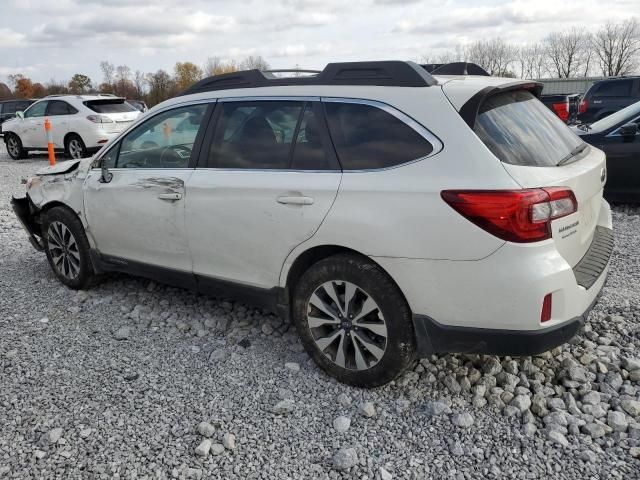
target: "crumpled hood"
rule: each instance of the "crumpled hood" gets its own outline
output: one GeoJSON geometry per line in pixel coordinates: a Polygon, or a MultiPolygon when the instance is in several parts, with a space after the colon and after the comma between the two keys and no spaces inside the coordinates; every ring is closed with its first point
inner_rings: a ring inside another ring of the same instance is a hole
{"type": "Polygon", "coordinates": [[[59,162],[58,162],[53,166],[48,166],[41,169],[37,171],[37,175],[54,175],[67,173],[77,169],[80,164],[87,164],[91,162],[92,158],[87,158],[83,159],[75,159],[59,162]]]}

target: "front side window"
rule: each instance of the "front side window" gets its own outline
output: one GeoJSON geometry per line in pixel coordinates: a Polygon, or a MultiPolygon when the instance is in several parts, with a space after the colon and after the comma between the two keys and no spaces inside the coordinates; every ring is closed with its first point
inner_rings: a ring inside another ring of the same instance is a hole
{"type": "Polygon", "coordinates": [[[47,108],[48,101],[38,102],[33,104],[25,113],[25,118],[31,118],[40,117],[44,116],[47,108]]]}
{"type": "Polygon", "coordinates": [[[289,169],[293,141],[303,107],[303,102],[287,101],[250,101],[248,102],[225,102],[221,104],[222,111],[216,127],[208,158],[208,167],[215,168],[242,169],[289,169]]]}
{"type": "Polygon", "coordinates": [[[496,94],[485,100],[480,109],[474,125],[474,131],[479,138],[498,159],[509,164],[527,166],[554,166],[584,142],[575,134],[550,110],[532,94],[524,89],[496,94]]]}
{"type": "MultiPolygon", "coordinates": [[[[115,161],[115,168],[187,168],[196,137],[206,112],[207,104],[200,104],[181,107],[161,113],[149,119],[130,132],[120,141],[118,157],[115,161]]],[[[119,147],[115,146],[112,151],[119,147]]]]}
{"type": "Polygon", "coordinates": [[[362,170],[388,168],[412,161],[429,155],[433,150],[431,143],[407,124],[393,115],[378,107],[364,104],[335,102],[326,102],[325,105],[331,136],[337,152],[339,160],[344,170],[362,170]]]}

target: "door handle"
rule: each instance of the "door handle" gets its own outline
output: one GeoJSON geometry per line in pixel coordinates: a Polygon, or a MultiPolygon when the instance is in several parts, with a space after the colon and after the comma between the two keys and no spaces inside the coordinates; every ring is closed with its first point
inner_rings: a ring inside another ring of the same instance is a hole
{"type": "Polygon", "coordinates": [[[281,204],[302,205],[311,205],[314,203],[314,199],[312,197],[302,196],[281,196],[277,198],[277,202],[281,204]]]}
{"type": "Polygon", "coordinates": [[[158,194],[158,198],[162,200],[171,201],[176,201],[182,199],[182,194],[180,193],[160,193],[162,194],[158,194]]]}

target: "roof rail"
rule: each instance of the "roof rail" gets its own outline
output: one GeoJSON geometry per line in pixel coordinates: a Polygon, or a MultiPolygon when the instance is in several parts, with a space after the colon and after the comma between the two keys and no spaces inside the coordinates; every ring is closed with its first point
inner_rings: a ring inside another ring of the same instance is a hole
{"type": "Polygon", "coordinates": [[[262,73],[266,73],[270,74],[277,73],[305,73],[318,74],[322,72],[320,70],[306,69],[271,69],[269,70],[262,70],[262,73]]]}
{"type": "Polygon", "coordinates": [[[468,62],[452,62],[454,63],[438,64],[425,64],[421,65],[426,71],[433,75],[466,75],[487,76],[491,76],[488,72],[477,64],[468,62]]]}
{"type": "Polygon", "coordinates": [[[372,61],[368,62],[354,62],[330,63],[321,71],[315,75],[303,77],[292,77],[280,78],[273,75],[273,71],[264,73],[256,69],[236,72],[204,78],[178,95],[183,95],[229,89],[254,88],[272,86],[299,85],[342,85],[420,87],[436,85],[437,81],[425,70],[413,62],[397,61],[372,61]]]}

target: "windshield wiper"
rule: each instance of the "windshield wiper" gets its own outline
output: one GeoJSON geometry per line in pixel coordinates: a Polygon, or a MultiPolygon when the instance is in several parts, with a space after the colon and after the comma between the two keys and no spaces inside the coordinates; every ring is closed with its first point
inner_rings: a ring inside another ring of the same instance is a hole
{"type": "Polygon", "coordinates": [[[557,166],[561,166],[565,164],[574,157],[582,152],[587,148],[588,144],[586,143],[582,143],[574,148],[571,152],[561,159],[556,165],[557,166]]]}

